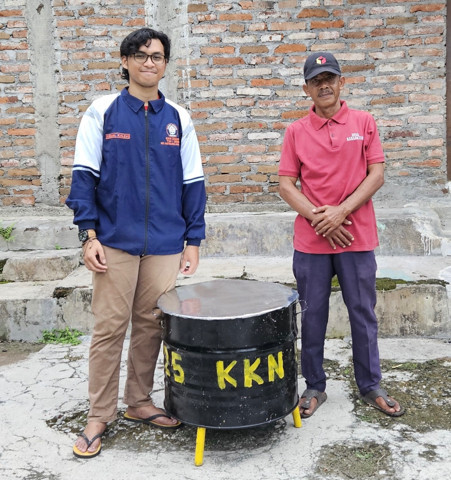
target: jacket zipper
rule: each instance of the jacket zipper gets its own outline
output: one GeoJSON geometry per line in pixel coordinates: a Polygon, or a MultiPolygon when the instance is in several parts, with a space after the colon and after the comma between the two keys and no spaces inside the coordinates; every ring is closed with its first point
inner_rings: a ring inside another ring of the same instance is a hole
{"type": "Polygon", "coordinates": [[[148,240],[148,221],[150,205],[150,172],[149,149],[149,140],[148,109],[148,105],[144,105],[145,113],[145,149],[146,171],[146,199],[145,222],[145,235],[144,248],[141,256],[146,255],[148,240]]]}

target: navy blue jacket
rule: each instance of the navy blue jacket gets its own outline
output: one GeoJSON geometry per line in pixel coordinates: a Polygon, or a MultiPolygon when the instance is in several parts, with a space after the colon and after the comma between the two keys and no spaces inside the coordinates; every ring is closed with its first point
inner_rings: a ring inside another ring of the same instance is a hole
{"type": "Polygon", "coordinates": [[[83,116],[77,136],[71,190],[66,203],[74,212],[74,223],[81,229],[95,229],[97,236],[102,244],[125,251],[133,255],[165,255],[179,253],[184,249],[185,242],[189,245],[200,245],[201,240],[205,238],[205,226],[204,215],[206,199],[204,178],[198,141],[191,118],[186,110],[166,99],[161,92],[158,100],[150,102],[146,112],[143,102],[129,94],[125,88],[121,93],[104,96],[94,101],[83,116]]]}

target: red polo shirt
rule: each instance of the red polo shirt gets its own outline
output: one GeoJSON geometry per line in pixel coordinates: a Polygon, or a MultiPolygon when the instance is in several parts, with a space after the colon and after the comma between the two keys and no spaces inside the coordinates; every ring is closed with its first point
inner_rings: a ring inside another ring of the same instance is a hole
{"type": "MultiPolygon", "coordinates": [[[[279,168],[279,175],[299,178],[302,191],[315,206],[332,205],[339,205],[355,190],[366,177],[368,164],[384,163],[384,155],[374,118],[367,112],[349,109],[346,102],[342,101],[340,110],[330,119],[319,117],[314,111],[314,106],[310,110],[309,115],[291,124],[286,130],[279,168]]],[[[352,225],[346,227],[355,238],[350,247],[343,248],[337,245],[337,250],[332,250],[327,239],[317,235],[307,219],[298,215],[295,221],[294,234],[294,248],[300,252],[321,254],[328,253],[340,253],[344,251],[371,251],[378,245],[377,228],[373,204],[370,200],[347,218],[352,221],[352,225]]]]}

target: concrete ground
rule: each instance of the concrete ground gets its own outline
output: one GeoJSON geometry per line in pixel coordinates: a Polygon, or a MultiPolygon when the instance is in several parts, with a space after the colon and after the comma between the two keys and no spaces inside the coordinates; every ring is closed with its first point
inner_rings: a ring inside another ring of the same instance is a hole
{"type": "MultiPolygon", "coordinates": [[[[73,443],[86,422],[89,335],[77,346],[49,345],[23,359],[0,365],[0,480],[142,480],[150,478],[173,480],[194,480],[208,478],[219,480],[341,480],[351,479],[404,480],[437,480],[451,477],[451,385],[450,381],[451,353],[449,312],[451,289],[449,284],[440,291],[428,286],[399,290],[395,299],[381,298],[378,316],[387,315],[381,325],[384,329],[409,312],[414,320],[422,314],[424,325],[418,331],[432,332],[413,337],[402,323],[397,330],[404,335],[392,334],[380,339],[383,385],[408,411],[401,418],[390,418],[361,402],[354,383],[350,344],[346,332],[326,341],[325,366],[328,377],[327,400],[312,418],[303,420],[302,429],[295,428],[292,416],[261,427],[236,430],[207,430],[203,466],[194,466],[196,427],[186,426],[174,432],[164,432],[148,427],[127,423],[121,417],[126,408],[120,397],[118,420],[112,423],[104,437],[101,455],[91,460],[76,459],[72,452],[73,443]]],[[[43,325],[53,326],[55,305],[64,300],[54,298],[55,288],[74,289],[74,303],[66,302],[64,314],[67,324],[89,332],[92,319],[86,307],[89,303],[84,294],[90,287],[90,274],[82,266],[60,280],[9,283],[0,288],[0,302],[10,318],[6,331],[13,333],[39,338],[43,325]]],[[[246,252],[202,259],[195,278],[179,278],[179,286],[214,278],[239,278],[292,284],[291,259],[284,248],[275,249],[277,239],[291,237],[276,230],[267,249],[275,254],[246,252]]],[[[451,280],[450,241],[441,244],[442,255],[429,253],[438,249],[433,239],[425,243],[423,233],[415,247],[426,245],[428,252],[423,256],[407,247],[396,254],[398,238],[386,238],[388,254],[383,252],[378,256],[379,276],[412,281],[434,279],[451,280]]],[[[67,249],[74,248],[74,232],[65,227],[66,220],[48,233],[32,237],[35,248],[46,250],[59,246],[67,249]]],[[[211,253],[226,247],[238,252],[244,240],[228,225],[220,226],[216,229],[228,236],[228,242],[210,242],[211,253]]],[[[164,361],[159,358],[153,400],[160,407],[163,403],[164,361]]],[[[26,237],[32,230],[28,220],[17,234],[14,246],[18,251],[26,247],[26,237]]],[[[333,298],[331,324],[336,323],[343,306],[333,298]]],[[[255,244],[262,226],[249,229],[250,244],[255,244]]],[[[121,372],[121,396],[125,379],[126,341],[121,372]]],[[[404,243],[417,238],[406,231],[404,243]]],[[[299,377],[299,394],[304,390],[303,378],[299,377]]],[[[268,222],[265,216],[257,216],[255,222],[268,222]]],[[[291,230],[291,219],[287,218],[287,232],[291,230]]]]}
{"type": "MultiPolygon", "coordinates": [[[[328,340],[326,346],[326,366],[328,374],[328,399],[312,418],[303,420],[302,429],[294,428],[292,416],[263,427],[231,431],[207,430],[203,466],[194,467],[195,427],[186,426],[174,432],[163,432],[149,427],[127,423],[120,419],[110,425],[100,456],[90,460],[79,460],[72,455],[72,448],[77,432],[83,429],[87,405],[87,359],[90,337],[84,337],[82,344],[76,346],[48,345],[20,362],[0,367],[0,467],[2,480],[72,480],[78,478],[102,480],[142,480],[150,478],[164,478],[168,480],[192,480],[210,478],[217,480],[246,479],[253,478],[257,480],[336,479],[438,480],[449,477],[451,470],[451,417],[449,371],[451,364],[451,342],[435,339],[380,339],[380,348],[386,388],[408,409],[404,417],[390,418],[363,404],[357,397],[350,362],[350,346],[347,340],[328,340]],[[439,379],[435,382],[427,383],[434,374],[439,379]]],[[[154,401],[159,406],[163,401],[163,364],[160,358],[157,369],[154,401]]],[[[123,363],[121,375],[121,395],[124,381],[125,367],[123,363]]],[[[299,377],[299,390],[303,389],[303,380],[299,377]]],[[[123,413],[125,406],[120,402],[119,413],[123,413]]]]}

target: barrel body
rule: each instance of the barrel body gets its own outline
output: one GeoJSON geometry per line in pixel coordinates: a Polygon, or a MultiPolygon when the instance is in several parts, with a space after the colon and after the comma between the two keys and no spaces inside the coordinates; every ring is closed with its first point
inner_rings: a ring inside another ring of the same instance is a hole
{"type": "Polygon", "coordinates": [[[296,318],[297,293],[287,287],[277,284],[239,280],[218,280],[178,288],[160,298],[159,305],[163,313],[163,344],[165,368],[165,410],[184,423],[204,427],[222,429],[244,428],[270,423],[286,416],[298,405],[297,381],[296,318]]]}

